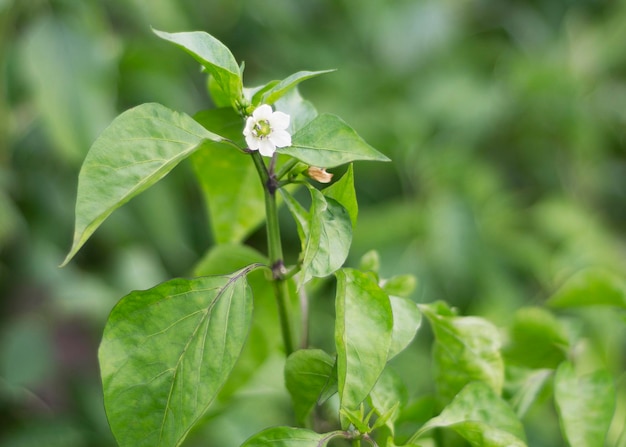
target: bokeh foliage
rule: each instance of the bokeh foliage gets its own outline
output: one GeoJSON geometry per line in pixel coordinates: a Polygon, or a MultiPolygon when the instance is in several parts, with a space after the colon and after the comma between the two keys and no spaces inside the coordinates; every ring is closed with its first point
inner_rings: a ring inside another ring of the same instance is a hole
{"type": "MultiPolygon", "coordinates": [[[[77,172],[90,144],[120,111],[145,102],[157,102],[192,115],[211,106],[205,78],[191,58],[152,35],[151,27],[167,31],[206,30],[224,42],[246,65],[246,79],[261,84],[301,69],[338,71],[302,85],[303,96],[314,98],[319,111],[342,115],[367,141],[394,160],[390,164],[361,163],[355,171],[361,211],[348,264],[356,264],[362,254],[374,247],[381,253],[383,278],[410,272],[420,279],[412,299],[424,303],[443,299],[466,314],[485,316],[508,335],[504,357],[514,368],[507,372],[509,385],[546,359],[556,365],[575,347],[589,373],[602,366],[612,373],[618,390],[616,420],[626,420],[626,318],[611,306],[571,308],[566,304],[583,288],[589,296],[603,287],[623,291],[626,268],[626,51],[626,1],[472,0],[466,2],[424,0],[246,1],[142,1],[2,0],[0,10],[0,446],[113,446],[103,414],[95,353],[106,317],[118,297],[175,276],[187,276],[212,244],[210,223],[190,165],[183,162],[169,178],[112,215],[68,267],[57,269],[71,242],[77,172]]],[[[290,404],[283,386],[274,379],[282,367],[281,358],[270,356],[262,365],[252,364],[246,388],[235,395],[227,414],[217,404],[185,445],[238,445],[252,432],[286,420],[290,404]]],[[[415,401],[415,421],[427,406],[434,384],[430,358],[432,338],[422,329],[413,347],[393,361],[415,401]]],[[[556,408],[541,400],[523,411],[529,446],[560,446],[556,408]]],[[[310,309],[319,325],[311,328],[312,344],[324,347],[332,343],[332,290],[320,283],[310,309]]],[[[625,446],[624,424],[613,423],[608,445],[625,446]]],[[[285,221],[286,245],[299,246],[296,230],[285,221]]],[[[253,233],[247,242],[263,250],[263,233],[253,233]]]]}

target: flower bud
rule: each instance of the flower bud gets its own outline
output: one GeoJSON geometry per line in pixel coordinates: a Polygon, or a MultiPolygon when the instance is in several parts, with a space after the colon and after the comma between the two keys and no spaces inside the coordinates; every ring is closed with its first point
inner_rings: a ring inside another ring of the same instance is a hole
{"type": "Polygon", "coordinates": [[[310,166],[307,171],[307,176],[321,183],[328,183],[332,180],[333,174],[326,172],[325,168],[321,168],[310,166]]]}

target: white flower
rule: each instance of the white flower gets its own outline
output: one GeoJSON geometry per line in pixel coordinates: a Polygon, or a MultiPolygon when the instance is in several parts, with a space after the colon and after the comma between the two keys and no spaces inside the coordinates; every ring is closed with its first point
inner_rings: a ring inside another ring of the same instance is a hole
{"type": "Polygon", "coordinates": [[[259,150],[261,155],[271,157],[277,148],[291,146],[291,136],[287,130],[290,122],[290,116],[282,112],[277,111],[273,112],[271,106],[264,104],[256,108],[250,117],[248,117],[243,132],[248,147],[252,150],[259,150]]]}

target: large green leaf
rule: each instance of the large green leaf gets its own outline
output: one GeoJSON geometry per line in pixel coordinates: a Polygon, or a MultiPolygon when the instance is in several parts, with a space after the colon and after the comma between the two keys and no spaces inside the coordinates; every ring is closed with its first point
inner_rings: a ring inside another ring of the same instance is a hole
{"type": "Polygon", "coordinates": [[[81,169],[79,176],[76,209],[76,218],[74,238],[71,250],[64,261],[63,266],[70,260],[96,229],[113,211],[160,180],[182,160],[192,154],[205,141],[223,142],[223,137],[208,131],[186,114],[173,111],[159,104],[150,103],[138,106],[121,114],[102,133],[89,150],[81,169]]]}
{"type": "Polygon", "coordinates": [[[334,358],[324,351],[317,349],[304,349],[295,352],[289,356],[285,365],[285,384],[287,389],[291,395],[294,407],[294,411],[299,423],[304,424],[308,416],[319,401],[322,392],[328,383],[332,373],[335,362],[334,358]]]}
{"type": "Polygon", "coordinates": [[[310,187],[312,202],[309,214],[308,232],[304,246],[302,257],[302,284],[306,282],[313,277],[324,277],[330,275],[342,266],[348,255],[352,238],[352,228],[349,215],[345,208],[333,199],[327,198],[317,189],[310,187]]]}
{"type": "Polygon", "coordinates": [[[105,328],[99,354],[106,411],[110,426],[121,447],[161,447],[178,446],[205,411],[227,379],[243,347],[250,323],[252,311],[252,294],[245,278],[249,268],[227,276],[202,277],[191,280],[175,279],[145,291],[132,292],[121,300],[111,313],[105,328]]]}
{"type": "Polygon", "coordinates": [[[459,317],[452,315],[449,308],[442,302],[426,305],[420,305],[420,309],[430,322],[435,336],[435,342],[433,352],[436,370],[436,380],[440,396],[446,401],[450,400],[468,383],[479,379],[490,385],[497,394],[501,393],[504,380],[504,366],[500,350],[500,336],[497,328],[487,320],[477,317],[459,317]]]}
{"type": "Polygon", "coordinates": [[[611,375],[607,372],[602,370],[588,375],[578,377],[570,363],[564,362],[558,369],[555,376],[555,387],[554,394],[563,433],[571,447],[595,447],[603,445],[612,419],[615,406],[615,389],[611,375]]]}
{"type": "Polygon", "coordinates": [[[319,434],[313,431],[307,429],[290,427],[272,427],[254,435],[245,442],[241,447],[322,447],[326,446],[331,439],[335,437],[342,436],[342,432],[336,432],[324,434],[319,434]]]}
{"type": "Polygon", "coordinates": [[[607,269],[597,268],[590,268],[578,272],[568,279],[558,291],[548,300],[547,304],[552,307],[559,308],[598,305],[607,305],[620,307],[626,309],[626,279],[625,277],[607,269]]]}
{"type": "Polygon", "coordinates": [[[472,382],[463,388],[449,405],[444,408],[440,415],[427,422],[410,440],[414,441],[424,433],[438,427],[447,427],[453,429],[475,447],[525,447],[525,436],[522,424],[508,404],[495,394],[491,386],[482,382],[472,382]]]}
{"type": "Polygon", "coordinates": [[[353,229],[356,225],[358,214],[358,206],[354,184],[354,178],[353,165],[350,164],[345,174],[337,181],[322,191],[325,196],[334,199],[348,211],[352,224],[353,229]]]}
{"type": "Polygon", "coordinates": [[[220,88],[230,100],[231,105],[236,107],[238,102],[243,98],[243,88],[241,72],[237,63],[234,57],[228,48],[221,42],[212,36],[205,32],[191,32],[169,33],[160,31],[153,29],[154,33],[159,37],[175,44],[183,49],[196,59],[213,77],[220,88]]]}
{"type": "MultiPolygon", "coordinates": [[[[216,144],[204,144],[191,159],[204,196],[214,237],[219,244],[240,242],[262,223],[265,217],[264,192],[253,162],[250,156],[234,148],[216,144]]],[[[194,118],[206,128],[216,132],[233,141],[243,143],[242,129],[243,125],[242,118],[229,108],[207,110],[199,113],[194,118]]]]}
{"type": "Polygon", "coordinates": [[[289,155],[309,165],[326,168],[337,166],[358,160],[389,161],[387,157],[369,145],[349,126],[337,116],[328,114],[321,114],[311,121],[294,135],[292,139],[292,146],[278,149],[278,152],[289,155]]]}
{"type": "Polygon", "coordinates": [[[352,269],[342,269],[336,272],[337,282],[335,340],[338,357],[338,383],[341,408],[354,411],[370,392],[384,369],[391,344],[393,325],[393,316],[389,298],[380,288],[371,275],[352,269]]]}

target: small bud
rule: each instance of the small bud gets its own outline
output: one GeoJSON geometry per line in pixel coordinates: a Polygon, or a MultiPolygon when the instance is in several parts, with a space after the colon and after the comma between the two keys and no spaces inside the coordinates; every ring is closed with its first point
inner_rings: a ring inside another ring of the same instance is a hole
{"type": "Polygon", "coordinates": [[[310,166],[307,171],[307,176],[321,183],[329,183],[334,174],[326,172],[325,168],[321,168],[310,166]]]}

